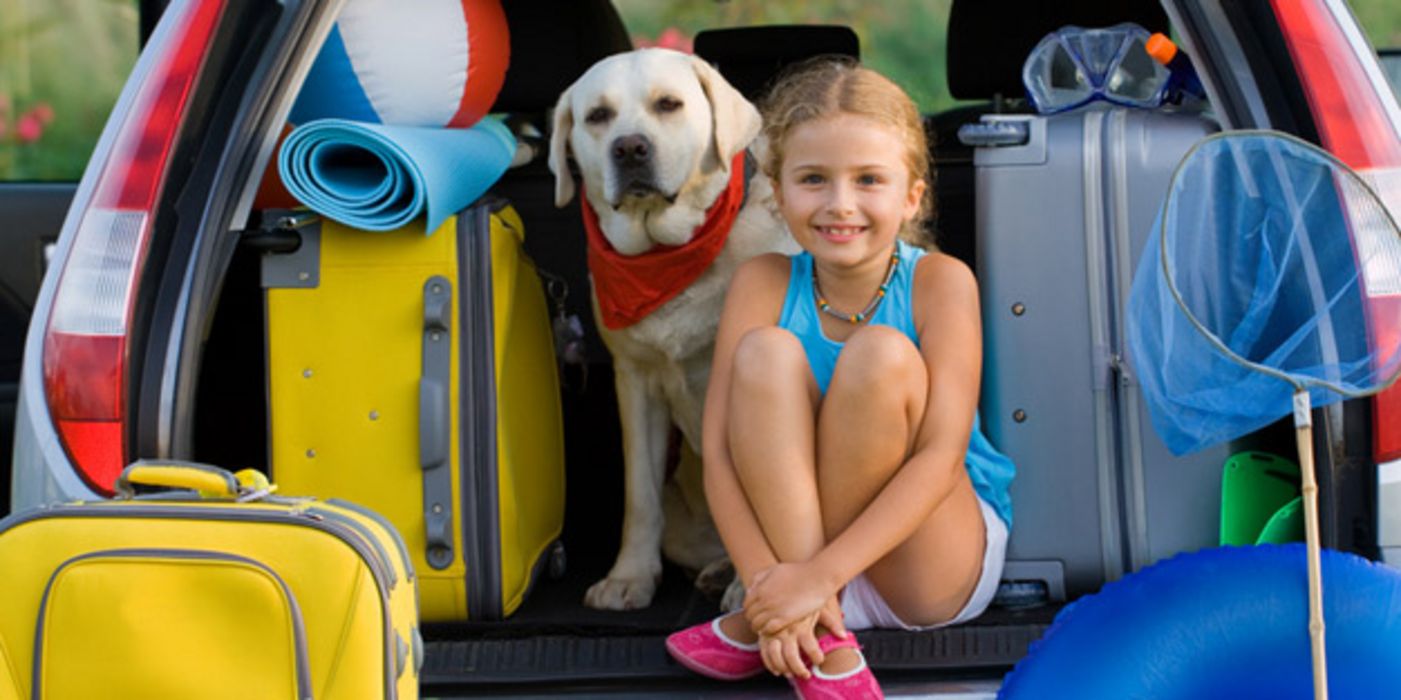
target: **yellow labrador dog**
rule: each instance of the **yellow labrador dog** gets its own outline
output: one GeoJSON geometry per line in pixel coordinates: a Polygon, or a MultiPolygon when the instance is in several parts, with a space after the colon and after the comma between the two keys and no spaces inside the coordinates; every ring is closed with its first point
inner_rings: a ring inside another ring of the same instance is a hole
{"type": "MultiPolygon", "coordinates": [[[[772,192],[768,180],[745,160],[745,150],[759,133],[761,122],[757,109],[702,59],[666,49],[644,49],[611,56],[594,65],[562,94],[555,108],[548,163],[556,179],[556,206],[566,206],[576,193],[567,158],[574,157],[582,182],[595,318],[612,355],[624,446],[626,496],[621,549],[609,574],[586,592],[585,604],[599,609],[631,609],[649,606],[662,572],[661,554],[715,584],[728,563],[705,504],[699,462],[702,408],[717,326],[728,281],[739,262],[764,252],[798,250],[771,207],[772,192]],[[668,481],[665,462],[671,425],[677,425],[685,439],[680,467],[668,481]]],[[[735,607],[743,593],[732,585],[721,605],[735,607]]]]}

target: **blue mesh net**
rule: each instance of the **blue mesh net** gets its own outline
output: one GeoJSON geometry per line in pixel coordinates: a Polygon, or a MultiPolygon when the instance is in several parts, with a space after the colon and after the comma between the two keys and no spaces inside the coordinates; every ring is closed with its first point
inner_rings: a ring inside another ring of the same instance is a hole
{"type": "Polygon", "coordinates": [[[1134,278],[1129,303],[1129,347],[1133,369],[1141,384],[1155,429],[1174,453],[1182,454],[1244,435],[1291,413],[1294,391],[1307,388],[1314,406],[1372,393],[1394,381],[1401,365],[1396,319],[1387,319],[1383,333],[1372,327],[1381,313],[1396,313],[1401,305],[1382,303],[1401,294],[1401,233],[1372,188],[1334,157],[1296,138],[1269,132],[1228,132],[1201,141],[1179,165],[1134,278]]]}

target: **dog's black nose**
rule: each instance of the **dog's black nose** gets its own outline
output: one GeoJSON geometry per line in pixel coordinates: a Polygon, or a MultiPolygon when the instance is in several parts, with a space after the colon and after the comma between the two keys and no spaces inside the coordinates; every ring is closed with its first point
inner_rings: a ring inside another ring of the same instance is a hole
{"type": "Polygon", "coordinates": [[[625,167],[633,167],[649,163],[652,145],[647,137],[639,134],[634,134],[616,138],[612,144],[611,153],[615,164],[625,167]]]}

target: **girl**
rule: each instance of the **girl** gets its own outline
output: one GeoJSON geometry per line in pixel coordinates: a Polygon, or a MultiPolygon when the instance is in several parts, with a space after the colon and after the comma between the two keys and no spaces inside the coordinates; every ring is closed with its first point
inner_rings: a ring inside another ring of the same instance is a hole
{"type": "Polygon", "coordinates": [[[747,592],[744,610],[669,636],[667,649],[683,664],[705,675],[735,680],[767,670],[788,677],[802,697],[880,697],[880,690],[847,630],[878,627],[923,629],[971,620],[985,609],[998,585],[1010,519],[1009,485],[1014,467],[981,434],[975,417],[982,359],[977,283],[966,266],[945,254],[923,251],[916,242],[928,205],[928,153],[918,109],[898,86],[867,68],[828,59],[807,66],[781,82],[765,107],[766,169],[779,212],[804,252],[794,257],[763,255],[741,266],[732,281],[720,324],[703,421],[705,488],[715,521],[747,592]]]}

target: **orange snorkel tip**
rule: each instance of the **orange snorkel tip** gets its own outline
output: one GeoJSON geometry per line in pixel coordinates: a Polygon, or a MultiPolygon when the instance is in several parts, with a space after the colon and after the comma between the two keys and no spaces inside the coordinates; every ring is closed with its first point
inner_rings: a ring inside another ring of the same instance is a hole
{"type": "Polygon", "coordinates": [[[1153,33],[1145,44],[1145,50],[1152,58],[1162,65],[1167,66],[1178,53],[1178,48],[1174,42],[1163,33],[1153,33]]]}

